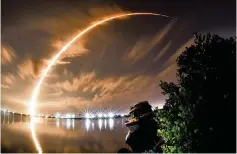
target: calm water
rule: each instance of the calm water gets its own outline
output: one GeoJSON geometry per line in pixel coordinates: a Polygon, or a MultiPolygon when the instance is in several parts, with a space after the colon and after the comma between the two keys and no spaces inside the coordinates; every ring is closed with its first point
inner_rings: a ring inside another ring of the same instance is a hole
{"type": "MultiPolygon", "coordinates": [[[[124,142],[126,134],[128,130],[124,125],[124,119],[111,119],[89,120],[60,119],[51,119],[41,118],[36,121],[35,127],[36,137],[43,152],[51,153],[52,152],[115,152],[122,147],[126,147],[124,142]]],[[[2,152],[37,152],[33,141],[31,132],[30,127],[29,118],[23,118],[20,116],[15,115],[13,119],[12,113],[8,116],[6,113],[5,119],[3,113],[1,116],[1,148],[2,152]]]]}

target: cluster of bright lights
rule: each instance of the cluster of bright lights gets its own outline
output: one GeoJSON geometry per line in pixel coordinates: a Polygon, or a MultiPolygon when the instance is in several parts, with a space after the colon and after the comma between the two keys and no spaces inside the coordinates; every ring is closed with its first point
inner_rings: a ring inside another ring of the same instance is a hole
{"type": "Polygon", "coordinates": [[[60,113],[57,113],[56,116],[56,118],[60,118],[60,113]]]}
{"type": "Polygon", "coordinates": [[[101,114],[100,112],[98,115],[98,118],[102,118],[103,116],[102,112],[101,114]]]}
{"type": "Polygon", "coordinates": [[[64,114],[56,113],[55,118],[75,118],[76,117],[75,114],[69,113],[62,115],[64,114]]]}
{"type": "Polygon", "coordinates": [[[90,113],[86,113],[84,117],[87,119],[94,118],[96,117],[94,114],[90,113]]]}
{"type": "MultiPolygon", "coordinates": [[[[118,116],[116,113],[116,116],[113,112],[105,113],[101,113],[95,114],[87,112],[87,113],[84,114],[84,118],[88,119],[97,118],[101,119],[104,118],[115,118],[113,117],[118,116]]],[[[123,115],[125,114],[120,114],[121,117],[125,116],[123,115]]]]}
{"type": "Polygon", "coordinates": [[[103,117],[106,118],[109,116],[107,114],[103,114],[103,117]]]}
{"type": "Polygon", "coordinates": [[[114,116],[114,115],[111,111],[108,115],[108,117],[113,118],[114,116]]]}

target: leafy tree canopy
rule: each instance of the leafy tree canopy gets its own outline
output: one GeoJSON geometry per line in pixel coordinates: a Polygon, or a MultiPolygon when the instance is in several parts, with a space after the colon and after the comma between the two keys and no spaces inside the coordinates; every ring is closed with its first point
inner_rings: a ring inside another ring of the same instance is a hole
{"type": "Polygon", "coordinates": [[[156,111],[156,119],[159,124],[158,135],[162,137],[164,143],[162,147],[164,152],[236,152],[236,38],[223,38],[217,35],[205,34],[195,34],[195,40],[193,45],[185,49],[185,50],[177,59],[177,76],[178,80],[177,84],[165,82],[161,81],[160,86],[163,90],[163,94],[167,96],[166,103],[162,110],[156,111]]]}

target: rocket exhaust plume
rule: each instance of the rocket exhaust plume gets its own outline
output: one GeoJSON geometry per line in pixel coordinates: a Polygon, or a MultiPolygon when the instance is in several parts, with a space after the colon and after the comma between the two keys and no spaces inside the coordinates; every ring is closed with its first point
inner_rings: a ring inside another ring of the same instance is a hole
{"type": "MultiPolygon", "coordinates": [[[[52,67],[61,55],[62,53],[66,52],[66,51],[70,46],[72,44],[78,39],[85,34],[94,28],[106,22],[116,19],[120,19],[124,17],[130,16],[145,15],[156,16],[160,16],[168,18],[173,18],[166,15],[159,14],[155,13],[143,13],[140,12],[136,13],[126,13],[109,17],[96,22],[89,26],[84,29],[80,32],[71,40],[51,59],[49,64],[48,65],[42,73],[40,78],[33,91],[32,97],[31,98],[29,112],[30,110],[30,115],[33,116],[35,115],[35,107],[38,94],[42,83],[52,67]]],[[[39,153],[42,153],[42,151],[35,134],[34,126],[32,123],[31,128],[31,129],[33,140],[39,153]]]]}

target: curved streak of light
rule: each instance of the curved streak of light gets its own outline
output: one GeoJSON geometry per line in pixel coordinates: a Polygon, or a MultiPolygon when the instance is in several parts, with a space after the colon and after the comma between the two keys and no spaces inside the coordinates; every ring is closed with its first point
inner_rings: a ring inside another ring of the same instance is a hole
{"type": "MultiPolygon", "coordinates": [[[[61,49],[57,54],[53,57],[48,65],[45,70],[43,70],[42,74],[33,92],[30,103],[30,109],[29,107],[30,113],[30,115],[33,116],[35,115],[35,107],[36,101],[41,85],[43,82],[48,73],[52,67],[61,55],[61,54],[65,52],[71,44],[75,42],[78,38],[82,36],[86,33],[90,31],[92,29],[106,22],[111,20],[128,16],[145,15],[161,16],[169,18],[167,17],[170,17],[165,15],[154,13],[125,13],[127,14],[122,14],[113,16],[99,21],[89,26],[82,31],[78,34],[61,49]]],[[[40,148],[39,147],[39,143],[36,138],[34,127],[34,126],[31,127],[32,137],[36,145],[37,150],[42,153],[42,149],[40,148]]]]}
{"type": "Polygon", "coordinates": [[[33,140],[37,150],[39,154],[42,154],[42,149],[38,140],[36,136],[34,125],[34,124],[31,120],[30,125],[31,132],[32,138],[33,140]]]}

